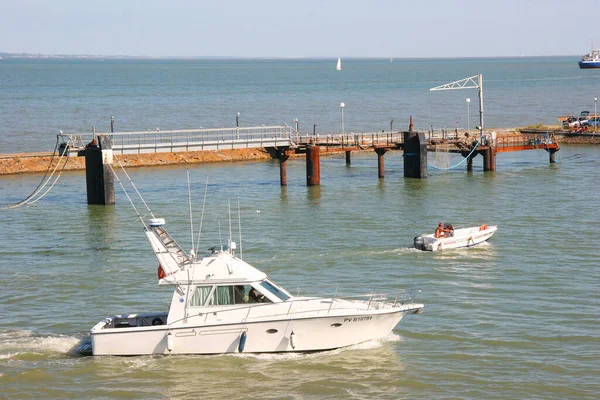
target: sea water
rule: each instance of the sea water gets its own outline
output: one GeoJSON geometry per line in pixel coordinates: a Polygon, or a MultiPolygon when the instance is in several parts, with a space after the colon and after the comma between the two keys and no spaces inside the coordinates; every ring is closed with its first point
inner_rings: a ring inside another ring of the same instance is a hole
{"type": "Polygon", "coordinates": [[[294,119],[298,119],[299,131],[326,134],[340,133],[342,118],[340,104],[344,103],[344,133],[407,130],[411,114],[416,130],[473,129],[480,124],[480,106],[477,88],[430,92],[435,87],[481,74],[483,78],[483,125],[489,129],[542,124],[557,124],[557,116],[578,114],[584,110],[593,111],[600,84],[600,70],[579,70],[576,57],[516,58],[456,59],[398,59],[391,63],[386,59],[347,59],[341,72],[335,70],[336,59],[237,60],[233,59],[154,60],[132,59],[0,59],[0,122],[0,153],[36,151],[53,151],[58,132],[70,133],[109,132],[111,116],[115,118],[114,129],[121,132],[154,130],[235,127],[238,112],[240,126],[280,125],[287,124],[295,127],[294,119]]]}
{"type": "MultiPolygon", "coordinates": [[[[184,249],[194,248],[203,219],[199,252],[227,243],[230,234],[228,199],[232,209],[232,237],[239,242],[238,198],[243,259],[260,269],[292,292],[334,294],[336,284],[368,290],[380,287],[395,291],[405,288],[420,288],[417,300],[425,304],[424,313],[405,318],[388,337],[345,349],[311,354],[109,357],[79,357],[73,350],[94,324],[113,313],[166,311],[172,291],[157,286],[157,262],[143,234],[142,225],[118,184],[115,207],[87,206],[84,172],[64,172],[52,190],[37,203],[14,209],[4,208],[29,196],[44,177],[42,173],[0,177],[2,244],[0,248],[0,385],[5,398],[367,398],[467,398],[480,399],[537,398],[542,399],[597,398],[600,363],[600,253],[594,236],[598,223],[600,148],[562,144],[554,165],[543,150],[498,154],[496,172],[483,172],[481,156],[474,159],[474,171],[434,169],[441,159],[454,166],[462,160],[459,155],[429,153],[428,179],[404,179],[402,152],[385,153],[385,179],[377,179],[377,156],[373,153],[352,154],[352,165],[346,165],[344,156],[321,157],[321,186],[307,188],[303,158],[288,160],[288,187],[280,188],[278,161],[190,165],[194,236],[191,240],[186,166],[132,169],[128,172],[156,217],[166,217],[166,227],[184,249]],[[431,253],[412,249],[413,236],[432,231],[441,220],[461,227],[484,224],[500,227],[489,243],[473,248],[431,253]],[[208,194],[202,215],[206,178],[208,194]]],[[[44,144],[55,133],[39,114],[50,113],[57,128],[68,122],[73,130],[105,120],[113,104],[138,104],[126,125],[115,111],[118,124],[137,129],[170,119],[172,127],[191,126],[197,112],[215,117],[210,126],[226,125],[225,107],[235,116],[238,100],[225,83],[198,96],[198,84],[172,71],[194,64],[186,61],[110,62],[114,64],[48,61],[56,83],[63,72],[65,81],[60,95],[57,106],[50,96],[39,96],[48,80],[21,81],[23,100],[14,102],[12,122],[44,144]],[[111,84],[112,68],[129,74],[132,83],[141,79],[131,65],[144,64],[153,84],[125,87],[111,84]],[[208,113],[188,102],[171,104],[159,95],[168,91],[171,101],[187,91],[187,99],[202,97],[216,113],[208,113]],[[97,65],[98,74],[76,77],[82,66],[97,65]],[[165,82],[165,75],[181,77],[177,84],[165,82]],[[93,89],[84,97],[79,84],[93,89]]],[[[284,87],[281,69],[288,61],[236,61],[211,70],[211,74],[245,85],[237,92],[263,99],[251,103],[261,111],[252,123],[290,120],[295,97],[272,95],[284,87]],[[250,74],[249,69],[265,70],[273,64],[272,80],[250,74]]],[[[578,93],[594,90],[573,77],[582,73],[562,59],[548,62],[548,70],[565,68],[564,79],[528,80],[513,85],[513,103],[535,98],[541,105],[536,114],[554,118],[559,101],[539,94],[561,81],[563,97],[575,100],[578,93]]],[[[440,78],[393,85],[430,87],[479,72],[482,65],[509,71],[521,64],[544,65],[542,61],[514,59],[461,61],[438,61],[444,68],[436,70],[434,61],[408,60],[406,64],[427,64],[440,78]]],[[[291,61],[300,82],[314,69],[315,109],[305,100],[303,119],[324,118],[323,98],[332,96],[331,131],[335,130],[338,96],[318,87],[319,73],[328,74],[336,62],[291,61]],[[317,72],[322,62],[328,71],[317,72]]],[[[357,103],[376,111],[384,83],[343,86],[357,99],[339,98],[347,104],[357,103]]],[[[427,92],[418,104],[464,102],[464,91],[458,98],[427,92]]],[[[489,104],[490,122],[494,113],[517,118],[516,124],[525,122],[529,109],[497,110],[489,104]]],[[[355,61],[372,69],[363,79],[378,81],[376,70],[394,68],[399,61],[376,67],[376,60],[355,61]]],[[[374,130],[373,115],[354,115],[356,126],[374,130]]],[[[19,151],[16,135],[10,139],[10,152],[19,151]]],[[[148,218],[147,209],[136,199],[140,214],[148,218]]],[[[484,94],[493,97],[493,78],[484,94]]],[[[497,86],[508,85],[517,78],[513,76],[497,86]]],[[[349,59],[342,73],[353,70],[349,59]]],[[[26,62],[29,69],[45,63],[26,62]]],[[[443,118],[440,111],[426,118],[443,118]]],[[[583,100],[574,109],[588,108],[583,100]]],[[[4,92],[2,110],[8,109],[4,92]]]]}

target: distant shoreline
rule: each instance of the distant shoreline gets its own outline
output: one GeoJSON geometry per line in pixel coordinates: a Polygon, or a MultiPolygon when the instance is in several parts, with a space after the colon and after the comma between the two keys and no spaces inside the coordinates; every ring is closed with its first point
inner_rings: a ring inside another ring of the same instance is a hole
{"type": "MultiPolygon", "coordinates": [[[[328,60],[337,59],[338,55],[326,56],[289,57],[263,56],[163,56],[141,55],[107,55],[85,54],[53,54],[31,53],[16,53],[0,52],[0,59],[53,60],[162,60],[328,60]]],[[[455,57],[393,57],[394,61],[429,60],[474,60],[497,59],[520,59],[527,58],[531,59],[540,58],[570,58],[575,57],[580,58],[581,54],[573,54],[571,55],[549,55],[527,56],[522,55],[502,56],[476,57],[459,56],[455,57]]],[[[391,58],[388,56],[382,56],[378,57],[372,56],[367,57],[353,56],[342,56],[341,58],[345,60],[385,60],[386,62],[391,58]]]]}

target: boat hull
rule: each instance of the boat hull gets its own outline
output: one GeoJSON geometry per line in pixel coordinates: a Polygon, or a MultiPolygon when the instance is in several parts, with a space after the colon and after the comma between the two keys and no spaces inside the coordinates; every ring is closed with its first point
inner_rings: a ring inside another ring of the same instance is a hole
{"type": "Polygon", "coordinates": [[[600,68],[600,61],[591,61],[587,62],[583,61],[578,62],[580,70],[581,69],[589,69],[600,68]]]}
{"type": "Polygon", "coordinates": [[[490,239],[497,230],[497,226],[480,226],[454,230],[454,236],[445,238],[435,238],[433,234],[424,235],[420,237],[422,243],[417,247],[415,237],[415,247],[427,251],[436,251],[459,248],[470,247],[480,244],[490,239]]]}
{"type": "Polygon", "coordinates": [[[103,329],[100,322],[90,333],[93,355],[119,355],[124,356],[162,354],[203,354],[293,352],[320,351],[344,347],[387,336],[400,321],[405,313],[417,313],[423,305],[416,305],[397,307],[380,311],[319,317],[236,323],[204,326],[200,325],[172,326],[145,326],[130,328],[115,328],[103,329]]]}

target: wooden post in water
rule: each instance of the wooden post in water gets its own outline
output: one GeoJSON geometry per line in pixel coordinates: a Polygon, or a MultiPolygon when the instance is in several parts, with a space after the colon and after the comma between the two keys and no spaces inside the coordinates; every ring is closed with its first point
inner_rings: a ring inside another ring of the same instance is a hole
{"type": "Polygon", "coordinates": [[[495,171],[496,169],[495,159],[496,153],[496,148],[491,146],[490,147],[482,152],[483,160],[483,170],[486,171],[495,171]]]}
{"type": "Polygon", "coordinates": [[[467,171],[472,171],[473,169],[473,160],[474,156],[476,156],[476,153],[474,153],[474,155],[472,155],[468,156],[467,163],[467,171]]]}
{"type": "Polygon", "coordinates": [[[307,186],[315,186],[320,185],[320,147],[315,145],[311,143],[307,146],[306,161],[306,168],[307,186]]]}
{"type": "Polygon", "coordinates": [[[87,198],[88,204],[115,205],[114,178],[111,167],[113,156],[112,146],[110,137],[106,135],[99,135],[86,147],[85,154],[86,176],[87,198]]]}
{"type": "Polygon", "coordinates": [[[555,154],[558,150],[553,148],[549,148],[551,149],[548,149],[549,155],[549,162],[552,163],[550,164],[555,163],[555,154]]]}
{"type": "Polygon", "coordinates": [[[378,156],[378,176],[380,179],[384,178],[384,155],[387,151],[388,150],[380,148],[375,149],[375,150],[378,156]]]}
{"type": "Polygon", "coordinates": [[[351,163],[351,151],[345,151],[345,155],[346,165],[350,165],[351,163]]]}
{"type": "Polygon", "coordinates": [[[280,186],[287,186],[287,161],[289,157],[289,154],[287,153],[285,149],[279,149],[278,152],[278,158],[280,162],[280,186]]]}

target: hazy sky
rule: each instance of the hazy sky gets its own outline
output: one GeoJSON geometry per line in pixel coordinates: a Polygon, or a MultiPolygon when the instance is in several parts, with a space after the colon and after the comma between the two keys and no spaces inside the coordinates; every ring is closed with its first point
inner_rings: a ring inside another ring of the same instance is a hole
{"type": "Polygon", "coordinates": [[[593,41],[600,48],[600,30],[597,19],[600,14],[600,0],[294,0],[98,0],[0,0],[0,52],[154,56],[302,57],[455,57],[567,55],[579,55],[589,51],[593,41]]]}

